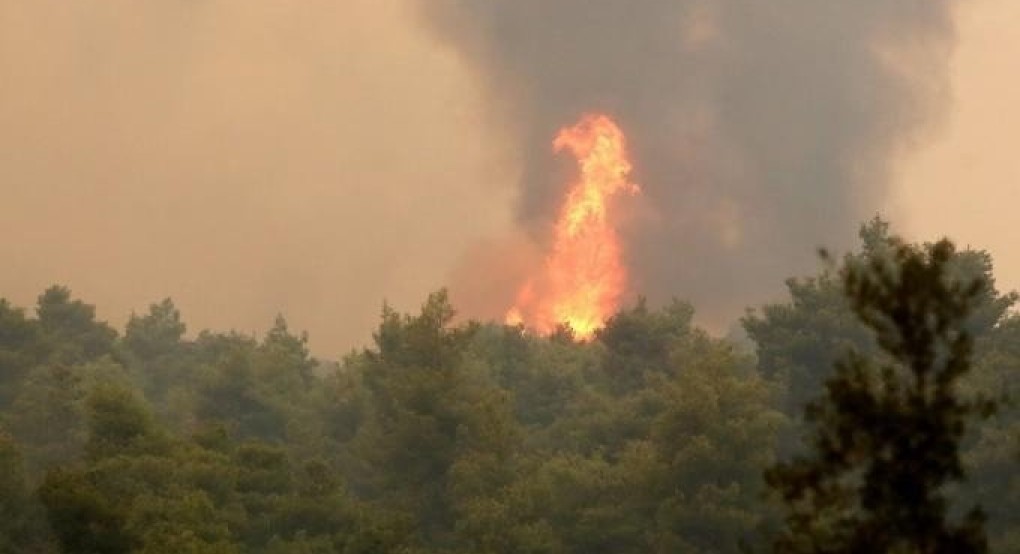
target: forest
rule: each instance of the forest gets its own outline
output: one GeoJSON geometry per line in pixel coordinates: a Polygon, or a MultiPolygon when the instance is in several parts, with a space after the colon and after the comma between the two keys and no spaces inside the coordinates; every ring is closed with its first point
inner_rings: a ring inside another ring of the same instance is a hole
{"type": "Polygon", "coordinates": [[[171,299],[157,301],[118,330],[97,319],[94,307],[62,285],[46,289],[30,309],[0,299],[0,553],[297,553],[524,553],[573,554],[795,552],[1020,553],[1020,355],[1020,316],[1015,293],[997,290],[988,253],[941,243],[905,244],[879,219],[862,226],[858,248],[842,257],[824,256],[817,274],[789,279],[783,301],[750,309],[729,336],[717,337],[693,324],[694,308],[680,299],[661,307],[639,301],[615,314],[590,341],[577,340],[566,326],[545,337],[516,326],[459,319],[444,290],[431,294],[415,314],[384,307],[371,345],[334,362],[314,359],[304,336],[280,317],[264,336],[205,330],[191,333],[171,299]]]}

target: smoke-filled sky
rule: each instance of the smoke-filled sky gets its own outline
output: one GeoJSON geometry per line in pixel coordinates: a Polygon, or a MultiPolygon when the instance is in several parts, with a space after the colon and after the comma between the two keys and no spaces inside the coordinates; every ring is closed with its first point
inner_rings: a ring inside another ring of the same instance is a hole
{"type": "MultiPolygon", "coordinates": [[[[192,331],[207,327],[260,333],[281,312],[296,329],[308,329],[315,352],[330,358],[367,339],[385,298],[400,309],[414,309],[431,289],[466,280],[504,283],[506,276],[471,262],[507,250],[519,236],[538,237],[553,211],[562,168],[549,153],[552,133],[589,109],[610,111],[631,136],[637,179],[645,191],[624,222],[635,288],[657,300],[674,295],[693,299],[707,322],[717,327],[780,290],[783,276],[812,269],[814,246],[847,244],[861,219],[881,210],[913,236],[947,233],[994,253],[1002,286],[1020,287],[1020,228],[1013,223],[1013,202],[1020,178],[1020,157],[1011,152],[1020,132],[1020,6],[1012,0],[872,0],[852,2],[700,0],[625,2],[598,0],[487,2],[440,0],[225,0],[171,1],[0,0],[0,261],[0,295],[27,307],[47,284],[65,283],[115,325],[164,296],[174,297],[192,331]]],[[[487,298],[460,298],[462,304],[485,313],[487,298]]]]}

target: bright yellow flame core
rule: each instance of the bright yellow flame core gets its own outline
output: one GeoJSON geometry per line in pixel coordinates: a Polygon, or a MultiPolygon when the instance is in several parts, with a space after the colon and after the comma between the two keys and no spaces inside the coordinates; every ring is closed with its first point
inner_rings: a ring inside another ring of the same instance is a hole
{"type": "Polygon", "coordinates": [[[627,179],[632,167],[627,157],[625,136],[613,120],[604,115],[592,114],[584,117],[576,125],[561,130],[552,144],[556,152],[567,150],[578,160],[579,178],[569,189],[554,227],[552,246],[541,273],[531,278],[519,290],[515,304],[507,314],[507,322],[512,324],[523,323],[542,333],[552,332],[560,324],[568,324],[578,338],[590,338],[618,308],[620,299],[626,288],[627,273],[622,261],[622,249],[619,238],[608,216],[611,198],[621,192],[636,194],[640,189],[627,179]]]}

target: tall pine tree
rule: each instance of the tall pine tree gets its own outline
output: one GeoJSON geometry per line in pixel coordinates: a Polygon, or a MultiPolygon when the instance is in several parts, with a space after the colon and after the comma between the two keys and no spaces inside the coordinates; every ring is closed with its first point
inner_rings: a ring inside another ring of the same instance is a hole
{"type": "Polygon", "coordinates": [[[973,508],[959,521],[952,521],[945,486],[965,477],[958,449],[968,422],[986,415],[993,409],[988,401],[960,398],[957,382],[970,370],[973,342],[968,326],[990,284],[983,276],[960,277],[950,267],[955,251],[949,240],[918,247],[893,238],[886,253],[861,262],[847,258],[841,274],[844,291],[856,316],[874,332],[881,352],[871,358],[852,352],[836,364],[835,373],[826,383],[823,396],[807,408],[806,417],[813,427],[810,453],[774,467],[765,474],[769,485],[779,492],[787,508],[786,525],[774,543],[774,553],[966,554],[987,552],[981,509],[973,508]]]}

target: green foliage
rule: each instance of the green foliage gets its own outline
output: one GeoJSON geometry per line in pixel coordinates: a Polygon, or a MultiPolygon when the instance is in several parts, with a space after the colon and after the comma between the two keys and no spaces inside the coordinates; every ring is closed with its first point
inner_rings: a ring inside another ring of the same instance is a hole
{"type": "Polygon", "coordinates": [[[0,552],[22,553],[46,551],[50,539],[49,531],[45,524],[41,507],[31,493],[23,471],[21,456],[13,439],[0,428],[0,552]]]}
{"type": "Polygon", "coordinates": [[[259,348],[258,371],[260,381],[265,386],[285,394],[306,391],[314,381],[313,372],[318,362],[311,356],[307,345],[308,339],[307,334],[296,336],[290,333],[285,318],[278,316],[259,348]]]}
{"type": "Polygon", "coordinates": [[[88,424],[88,439],[85,445],[86,455],[92,459],[99,459],[129,452],[145,452],[161,447],[162,438],[157,431],[151,414],[143,402],[132,390],[113,384],[101,384],[92,390],[86,401],[86,413],[88,424]]]}
{"type": "Polygon", "coordinates": [[[96,321],[94,306],[86,304],[79,300],[72,300],[70,290],[64,287],[55,286],[48,289],[38,298],[37,309],[38,323],[43,332],[45,344],[52,360],[70,364],[90,361],[113,352],[116,331],[103,322],[96,321]]]}
{"type": "Polygon", "coordinates": [[[46,365],[35,366],[28,374],[13,405],[13,409],[6,416],[9,428],[22,446],[30,468],[43,470],[73,458],[82,452],[85,431],[83,422],[81,401],[84,396],[81,377],[72,368],[62,365],[46,365]]]}
{"type": "Polygon", "coordinates": [[[854,352],[836,365],[835,373],[826,383],[826,394],[808,408],[807,415],[813,426],[811,454],[774,467],[765,475],[770,485],[780,492],[788,508],[787,526],[775,545],[775,552],[907,552],[920,554],[986,552],[982,512],[973,509],[961,523],[949,522],[944,485],[964,477],[959,448],[967,422],[990,412],[988,402],[963,400],[957,390],[960,379],[970,370],[973,348],[972,317],[982,298],[988,295],[989,283],[980,276],[961,279],[949,269],[956,251],[948,240],[920,248],[889,239],[889,256],[875,256],[865,261],[848,258],[840,275],[853,312],[874,334],[883,356],[868,357],[854,352]]]}
{"type": "MultiPolygon", "coordinates": [[[[855,314],[845,293],[842,277],[829,265],[816,277],[787,280],[790,302],[768,305],[744,318],[744,328],[757,347],[758,369],[766,378],[780,383],[785,391],[784,411],[791,416],[798,416],[805,405],[823,391],[823,383],[832,373],[835,362],[847,351],[854,350],[864,355],[874,355],[879,350],[871,331],[855,314]]],[[[947,274],[957,280],[981,279],[988,283],[974,300],[966,327],[973,337],[980,337],[991,332],[1017,300],[1016,293],[1002,294],[995,289],[990,255],[982,251],[967,250],[954,252],[944,267],[947,274]]],[[[861,249],[847,256],[847,263],[859,264],[882,263],[895,253],[897,240],[890,236],[888,223],[876,217],[860,229],[861,249]]]]}
{"type": "Polygon", "coordinates": [[[206,351],[211,363],[205,366],[200,374],[196,398],[195,415],[200,421],[224,423],[239,437],[276,441],[284,440],[286,431],[285,415],[259,391],[258,377],[255,371],[255,353],[257,346],[254,341],[240,336],[213,336],[205,334],[199,338],[198,348],[206,351]]]}
{"type": "Polygon", "coordinates": [[[174,417],[172,406],[165,404],[178,391],[189,387],[186,383],[195,376],[191,369],[195,362],[195,355],[183,339],[186,327],[171,299],[167,298],[157,304],[150,305],[148,313],[143,316],[132,314],[127,323],[124,337],[121,343],[138,382],[142,384],[147,396],[156,401],[158,411],[166,412],[167,417],[174,417]]]}
{"type": "Polygon", "coordinates": [[[604,327],[597,332],[598,341],[607,347],[606,373],[612,380],[613,389],[619,391],[633,390],[645,386],[645,379],[648,374],[668,371],[671,366],[671,347],[691,334],[693,309],[690,305],[676,301],[660,311],[649,311],[645,299],[641,298],[633,309],[621,311],[610,318],[604,327]]]}
{"type": "Polygon", "coordinates": [[[1007,552],[1020,551],[1020,473],[1016,470],[1020,461],[1020,378],[1020,318],[1014,315],[1005,319],[977,341],[973,374],[967,376],[962,388],[970,394],[984,394],[999,401],[997,412],[968,438],[964,455],[964,466],[970,477],[969,482],[957,490],[962,503],[980,504],[988,515],[987,527],[992,552],[1007,552]]]}
{"type": "Polygon", "coordinates": [[[376,338],[377,350],[366,350],[358,360],[370,406],[352,443],[363,463],[371,468],[357,484],[382,506],[415,520],[418,540],[442,544],[453,540],[454,522],[459,506],[468,499],[491,492],[508,480],[517,434],[506,396],[479,378],[463,355],[475,329],[448,327],[454,314],[444,291],[430,296],[418,316],[400,316],[386,308],[376,338]]]}
{"type": "Polygon", "coordinates": [[[12,306],[4,299],[0,299],[0,410],[8,408],[18,392],[21,384],[28,372],[41,358],[40,332],[37,322],[26,318],[23,310],[12,306]]]}
{"type": "Polygon", "coordinates": [[[114,554],[131,552],[132,539],[122,530],[127,516],[125,510],[110,498],[106,497],[81,473],[57,470],[48,474],[39,491],[39,495],[47,509],[50,523],[60,542],[64,552],[68,554],[114,554]]]}
{"type": "MultiPolygon", "coordinates": [[[[744,319],[750,341],[741,346],[696,328],[691,305],[676,301],[658,309],[642,301],[614,315],[592,340],[578,341],[567,327],[541,337],[520,326],[458,322],[445,292],[435,293],[412,315],[385,306],[371,346],[332,364],[311,357],[306,334],[293,332],[280,316],[262,337],[203,331],[189,338],[181,315],[169,298],[131,315],[122,338],[95,318],[95,310],[58,286],[43,293],[35,318],[0,299],[0,422],[12,433],[0,445],[0,552],[289,553],[517,554],[666,553],[732,554],[763,545],[780,525],[782,511],[766,497],[761,471],[794,450],[800,405],[819,394],[841,352],[852,347],[880,367],[893,364],[844,296],[842,276],[830,265],[818,277],[789,281],[791,302],[766,307],[744,319]]],[[[990,544],[999,552],[1017,551],[1020,483],[1015,470],[1020,451],[1016,402],[1003,402],[991,421],[960,440],[966,447],[958,466],[978,479],[944,489],[946,503],[987,507],[990,544]]],[[[943,269],[956,282],[983,275],[986,283],[963,327],[975,338],[974,370],[954,384],[970,395],[992,392],[1015,396],[1020,359],[1020,320],[1007,315],[1015,297],[993,291],[987,254],[967,251],[950,255],[943,269]]],[[[862,230],[863,248],[847,260],[860,266],[896,257],[886,224],[876,220],[862,230]]],[[[839,520],[819,509],[821,528],[839,520]]],[[[845,515],[864,518],[868,513],[854,505],[845,515]]],[[[852,491],[856,472],[844,483],[852,491]]]]}
{"type": "Polygon", "coordinates": [[[148,359],[176,353],[179,349],[186,327],[171,299],[167,298],[160,303],[151,305],[148,314],[144,316],[131,315],[126,325],[125,334],[123,341],[124,346],[135,355],[144,359],[148,359]]]}

